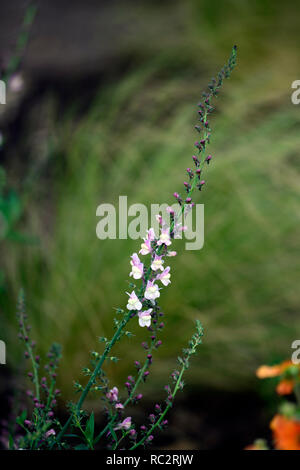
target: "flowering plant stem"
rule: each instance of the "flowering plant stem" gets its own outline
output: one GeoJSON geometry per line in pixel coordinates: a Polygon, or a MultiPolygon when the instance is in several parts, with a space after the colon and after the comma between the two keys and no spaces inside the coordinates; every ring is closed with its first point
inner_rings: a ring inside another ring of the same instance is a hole
{"type": "MultiPolygon", "coordinates": [[[[103,436],[107,438],[109,447],[115,451],[124,440],[130,450],[149,444],[153,439],[152,433],[157,429],[163,429],[167,424],[165,417],[172,406],[177,392],[184,388],[183,376],[189,365],[189,360],[202,342],[203,330],[200,322],[196,321],[196,332],[188,343],[188,348],[183,350],[183,356],[178,358],[179,368],[171,375],[174,385],[172,391],[169,384],[165,388],[168,394],[165,402],[167,406],[155,405],[155,414],[149,414],[150,425],[141,425],[141,435],[137,432],[130,416],[120,420],[125,408],[131,403],[135,404],[141,399],[142,394],[135,395],[141,381],[146,381],[152,361],[152,352],[160,346],[161,340],[157,341],[157,334],[164,326],[164,322],[158,323],[158,318],[164,316],[156,300],[161,296],[158,281],[164,286],[170,284],[170,267],[163,266],[166,256],[176,256],[176,251],[169,251],[172,240],[184,228],[179,221],[193,205],[191,197],[196,187],[201,191],[205,181],[200,178],[205,163],[209,164],[212,156],[206,154],[206,147],[210,140],[209,116],[214,109],[211,105],[212,98],[217,96],[224,79],[229,77],[236,63],[236,47],[234,46],[228,62],[208,86],[210,91],[203,93],[204,102],[199,104],[198,110],[200,125],[195,126],[201,137],[200,142],[195,142],[195,146],[198,150],[198,156],[193,155],[195,171],[187,168],[189,182],[184,182],[186,196],[182,198],[178,193],[173,193],[180,206],[177,214],[170,206],[168,210],[171,220],[170,227],[166,225],[160,214],[156,215],[161,227],[161,233],[157,236],[153,228],[149,229],[139,252],[143,256],[150,255],[150,264],[143,263],[136,252],[131,257],[131,269],[130,276],[141,281],[140,287],[127,294],[129,296],[126,310],[117,309],[117,313],[122,314],[121,320],[114,318],[116,330],[111,339],[99,338],[105,345],[103,353],[92,352],[92,370],[86,368],[82,370],[89,378],[85,386],[75,383],[76,389],[82,392],[76,404],[70,404],[70,415],[63,427],[56,419],[56,423],[60,430],[57,436],[54,429],[48,429],[52,421],[46,420],[47,427],[41,427],[39,434],[49,439],[46,444],[50,448],[66,448],[69,444],[63,439],[69,427],[74,427],[80,430],[84,437],[83,447],[93,449],[103,436]],[[147,351],[147,356],[142,367],[139,361],[135,361],[138,372],[137,377],[128,376],[128,380],[125,384],[128,394],[127,399],[121,404],[118,387],[108,388],[108,380],[103,369],[104,362],[109,359],[115,362],[119,359],[109,355],[114,346],[122,337],[132,335],[124,329],[132,318],[137,318],[140,327],[146,327],[151,334],[151,343],[141,343],[147,351]],[[85,400],[91,390],[101,390],[106,403],[107,423],[99,434],[94,438],[94,413],[84,423],[86,416],[82,409],[85,400]]],[[[46,405],[37,403],[39,411],[43,417],[56,401],[52,399],[55,379],[48,389],[45,384],[46,379],[42,379],[42,386],[49,393],[46,405]],[[41,406],[44,411],[40,411],[41,406]]],[[[40,396],[37,359],[34,358],[31,346],[25,340],[28,356],[33,362],[33,380],[35,384],[37,401],[40,396]]],[[[21,337],[26,339],[26,331],[23,326],[21,337]]],[[[40,441],[35,439],[31,442],[38,447],[40,441]]],[[[53,418],[53,411],[46,415],[53,418]]],[[[136,289],[135,284],[130,283],[131,288],[136,289]]],[[[30,430],[32,422],[27,421],[30,430]]],[[[54,380],[56,374],[51,374],[54,380]]],[[[27,430],[30,437],[31,431],[27,430]]]]}
{"type": "Polygon", "coordinates": [[[185,372],[189,367],[189,360],[192,355],[196,354],[197,348],[202,342],[203,329],[199,321],[196,322],[197,333],[193,337],[190,343],[190,349],[186,350],[186,355],[182,361],[182,366],[172,392],[171,393],[171,399],[169,399],[167,405],[164,410],[160,415],[159,419],[155,422],[145,434],[142,439],[133,445],[129,450],[133,450],[140,446],[144,444],[147,439],[151,436],[156,428],[160,428],[161,423],[173,404],[174,399],[178,390],[183,388],[183,384],[182,379],[185,372]]]}
{"type": "MultiPolygon", "coordinates": [[[[107,345],[94,370],[88,382],[81,395],[76,407],[76,411],[79,412],[91,388],[95,382],[96,378],[100,371],[104,362],[113,346],[119,339],[121,335],[123,329],[129,321],[131,316],[131,312],[128,312],[121,322],[117,330],[111,340],[107,345]]],[[[72,415],[71,415],[58,435],[55,443],[59,443],[61,439],[67,430],[72,420],[72,415]]]]}

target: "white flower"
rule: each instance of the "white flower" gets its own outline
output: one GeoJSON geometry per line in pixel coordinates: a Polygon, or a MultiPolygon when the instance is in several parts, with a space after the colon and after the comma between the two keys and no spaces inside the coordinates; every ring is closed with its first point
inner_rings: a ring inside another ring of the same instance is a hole
{"type": "Polygon", "coordinates": [[[160,237],[157,243],[157,245],[160,245],[165,244],[167,246],[171,245],[171,242],[169,229],[163,229],[160,235],[160,237]]]}
{"type": "Polygon", "coordinates": [[[145,296],[145,298],[152,301],[153,300],[154,300],[160,296],[159,288],[157,284],[154,284],[154,281],[148,281],[147,284],[144,296],[145,296]]]}
{"type": "Polygon", "coordinates": [[[132,276],[133,276],[134,279],[140,279],[143,275],[143,270],[144,266],[141,262],[137,254],[135,253],[130,257],[132,258],[130,262],[132,269],[129,275],[132,276]]]}
{"type": "Polygon", "coordinates": [[[134,291],[133,290],[131,294],[127,293],[129,296],[127,307],[127,308],[129,311],[134,310],[138,310],[138,311],[142,309],[142,304],[136,295],[134,291]]]}
{"type": "Polygon", "coordinates": [[[166,286],[171,283],[170,278],[170,267],[167,267],[161,274],[157,275],[156,280],[159,280],[163,283],[162,284],[166,286]]]}
{"type": "Polygon", "coordinates": [[[151,313],[153,309],[149,309],[143,312],[139,312],[138,314],[139,318],[139,324],[141,327],[145,327],[143,326],[149,327],[151,324],[151,313]]]}
{"type": "Polygon", "coordinates": [[[155,257],[153,261],[152,260],[151,269],[154,271],[158,270],[159,268],[162,272],[163,270],[163,261],[161,256],[155,255],[155,257]]]}

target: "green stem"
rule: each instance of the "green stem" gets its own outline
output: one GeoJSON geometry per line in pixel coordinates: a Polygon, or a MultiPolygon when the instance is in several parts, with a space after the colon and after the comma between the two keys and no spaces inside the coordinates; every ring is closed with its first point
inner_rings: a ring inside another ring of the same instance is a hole
{"type": "MultiPolygon", "coordinates": [[[[102,366],[110,351],[119,338],[124,327],[129,321],[131,316],[131,312],[128,313],[123,319],[114,335],[111,340],[107,345],[94,370],[94,371],[89,380],[81,395],[79,400],[76,406],[76,411],[79,412],[91,388],[95,382],[97,376],[100,371],[102,366]]],[[[58,435],[56,440],[57,444],[61,439],[68,428],[72,420],[72,415],[71,415],[58,435]]]]}
{"type": "Polygon", "coordinates": [[[40,400],[40,391],[39,380],[38,371],[37,367],[32,348],[29,342],[29,340],[27,341],[26,342],[25,337],[27,337],[27,333],[25,329],[24,317],[22,314],[22,323],[21,330],[24,338],[24,342],[32,364],[33,376],[34,376],[33,381],[35,385],[35,394],[37,399],[40,400]]]}
{"type": "MultiPolygon", "coordinates": [[[[169,410],[172,406],[172,402],[170,402],[166,407],[164,411],[161,414],[159,418],[153,425],[150,429],[139,442],[138,442],[131,447],[130,450],[134,450],[135,449],[144,443],[153,432],[160,424],[169,410]]],[[[172,398],[174,399],[177,392],[184,373],[186,369],[187,368],[183,365],[180,373],[175,385],[174,389],[172,393],[172,398]]]]}
{"type": "MultiPolygon", "coordinates": [[[[127,399],[123,405],[125,410],[126,407],[132,399],[143,377],[144,373],[147,369],[149,366],[150,361],[148,358],[139,372],[138,377],[133,388],[132,389],[127,399]]],[[[105,427],[99,434],[96,438],[94,442],[96,444],[97,444],[103,435],[107,432],[118,416],[117,412],[107,424],[105,427]]],[[[157,339],[153,340],[152,344],[148,351],[148,354],[152,352],[156,340],[157,339]]]]}

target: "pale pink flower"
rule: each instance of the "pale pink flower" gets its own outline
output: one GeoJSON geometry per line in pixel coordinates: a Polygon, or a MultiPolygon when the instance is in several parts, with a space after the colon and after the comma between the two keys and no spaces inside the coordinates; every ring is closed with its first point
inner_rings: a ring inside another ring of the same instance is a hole
{"type": "Polygon", "coordinates": [[[161,274],[157,275],[156,280],[160,280],[162,283],[162,284],[166,286],[171,283],[170,278],[170,267],[166,267],[166,268],[161,274]]]}
{"type": "Polygon", "coordinates": [[[127,308],[129,311],[134,310],[138,310],[138,311],[142,309],[142,304],[138,298],[134,291],[133,290],[131,294],[127,293],[129,296],[127,307],[127,308]]]}
{"type": "Polygon", "coordinates": [[[167,254],[168,257],[173,257],[177,255],[177,252],[175,251],[171,251],[167,252],[167,254]]]}
{"type": "Polygon", "coordinates": [[[132,424],[131,421],[131,417],[128,417],[126,418],[118,425],[113,429],[116,430],[121,430],[119,429],[129,430],[132,424]]]}
{"type": "Polygon", "coordinates": [[[138,252],[142,255],[146,255],[150,253],[151,253],[152,249],[151,245],[151,241],[149,240],[145,240],[141,245],[141,250],[138,252]]]}
{"type": "Polygon", "coordinates": [[[144,238],[144,241],[141,246],[141,250],[139,252],[140,254],[145,255],[146,255],[152,252],[151,242],[155,240],[155,233],[153,228],[150,228],[147,232],[147,236],[148,237],[144,238]]]}
{"type": "Polygon", "coordinates": [[[139,312],[138,314],[139,318],[139,325],[142,327],[147,326],[145,327],[149,327],[151,324],[151,313],[153,309],[149,309],[143,312],[139,312]]]}
{"type": "Polygon", "coordinates": [[[120,410],[124,409],[124,408],[123,404],[119,403],[118,402],[115,406],[115,409],[120,410]]]}
{"type": "Polygon", "coordinates": [[[155,239],[155,233],[153,228],[150,228],[147,232],[147,239],[151,240],[149,241],[154,241],[155,239]]]}
{"type": "Polygon", "coordinates": [[[113,387],[113,388],[107,392],[106,397],[111,401],[117,401],[118,399],[118,389],[117,387],[113,387]]]}
{"type": "Polygon", "coordinates": [[[157,284],[154,283],[154,281],[148,281],[147,284],[145,292],[145,298],[149,300],[154,300],[160,296],[159,288],[157,284]]]}
{"type": "Polygon", "coordinates": [[[154,271],[160,270],[163,271],[163,263],[162,256],[159,256],[155,254],[155,257],[153,261],[152,260],[151,269],[154,271]]]}
{"type": "Polygon", "coordinates": [[[135,253],[130,257],[132,258],[130,262],[132,269],[129,275],[132,276],[133,276],[134,279],[140,279],[143,275],[143,270],[144,266],[141,262],[137,254],[135,253]]]}
{"type": "Polygon", "coordinates": [[[54,429],[52,429],[48,430],[45,434],[46,439],[47,438],[51,436],[52,434],[53,436],[57,434],[56,433],[54,429]]]}
{"type": "Polygon", "coordinates": [[[160,235],[159,239],[157,243],[157,245],[160,245],[165,244],[167,246],[171,245],[171,242],[169,228],[167,229],[162,229],[162,231],[160,235]]]}

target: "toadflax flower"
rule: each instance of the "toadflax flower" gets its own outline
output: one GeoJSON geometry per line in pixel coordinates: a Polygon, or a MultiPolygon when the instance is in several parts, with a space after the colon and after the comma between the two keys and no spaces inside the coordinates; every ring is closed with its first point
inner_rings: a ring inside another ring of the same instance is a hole
{"type": "Polygon", "coordinates": [[[111,401],[117,401],[118,399],[118,389],[117,387],[113,387],[113,388],[107,392],[106,397],[111,401]]]}
{"type": "Polygon", "coordinates": [[[153,228],[150,228],[147,233],[147,237],[145,238],[144,239],[144,243],[142,243],[141,248],[142,249],[138,252],[141,253],[139,254],[146,255],[152,252],[151,242],[155,240],[155,233],[153,228]]]}
{"type": "Polygon", "coordinates": [[[171,251],[167,252],[167,254],[168,257],[173,257],[177,255],[177,252],[175,251],[171,251]]]}
{"type": "Polygon", "coordinates": [[[133,290],[131,294],[127,293],[129,296],[127,307],[128,310],[138,310],[138,311],[142,309],[142,304],[138,298],[134,291],[133,290]]]}
{"type": "Polygon", "coordinates": [[[56,433],[54,429],[52,429],[48,430],[45,434],[46,439],[47,438],[51,436],[52,434],[53,436],[57,434],[56,433]]]}
{"type": "Polygon", "coordinates": [[[159,256],[155,254],[155,257],[153,261],[152,260],[151,269],[154,271],[160,270],[163,271],[163,263],[162,256],[159,256]]]}
{"type": "Polygon", "coordinates": [[[130,257],[132,258],[130,262],[132,269],[129,275],[132,276],[133,276],[134,279],[138,279],[142,278],[143,274],[143,270],[144,266],[141,262],[137,254],[135,253],[130,257]]]}
{"type": "Polygon", "coordinates": [[[127,417],[119,424],[113,429],[116,430],[121,430],[119,429],[129,430],[132,424],[131,421],[131,417],[127,417]]]}
{"type": "Polygon", "coordinates": [[[142,327],[147,326],[148,328],[151,324],[151,313],[153,309],[149,309],[143,312],[139,312],[138,314],[139,318],[139,325],[142,327]]]}
{"type": "Polygon", "coordinates": [[[158,239],[157,245],[161,245],[164,244],[167,246],[171,245],[170,233],[169,229],[162,229],[159,240],[158,239]]]}
{"type": "Polygon", "coordinates": [[[170,267],[166,267],[166,268],[161,274],[157,275],[156,280],[160,280],[162,283],[162,284],[166,286],[171,283],[170,278],[170,267]]]}
{"type": "Polygon", "coordinates": [[[145,298],[149,300],[154,300],[160,296],[159,288],[157,284],[154,283],[154,281],[148,281],[147,284],[145,292],[145,298]]]}

